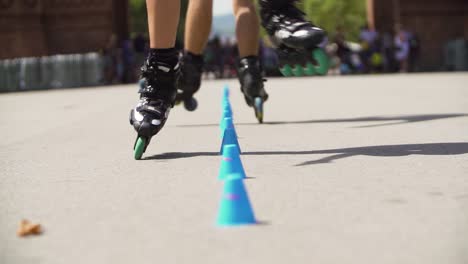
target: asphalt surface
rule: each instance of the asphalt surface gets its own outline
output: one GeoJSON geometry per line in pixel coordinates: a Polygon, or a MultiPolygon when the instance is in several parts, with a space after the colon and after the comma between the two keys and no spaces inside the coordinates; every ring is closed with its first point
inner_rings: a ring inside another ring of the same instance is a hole
{"type": "Polygon", "coordinates": [[[224,263],[312,263],[447,264],[468,263],[468,74],[423,74],[343,77],[271,79],[266,83],[270,98],[265,107],[265,124],[257,125],[252,109],[247,107],[239,91],[237,81],[205,81],[198,96],[199,110],[187,113],[182,107],[174,107],[166,127],[152,142],[141,161],[133,160],[132,149],[136,134],[128,123],[129,110],[137,101],[136,85],[0,94],[0,263],[68,263],[224,263]],[[235,228],[217,228],[215,222],[222,185],[217,179],[220,158],[217,153],[220,145],[218,124],[221,116],[221,95],[224,84],[230,85],[236,127],[243,152],[242,160],[249,179],[245,182],[259,225],[235,228]],[[42,224],[45,232],[41,236],[22,238],[16,237],[16,228],[23,217],[42,224]]]}

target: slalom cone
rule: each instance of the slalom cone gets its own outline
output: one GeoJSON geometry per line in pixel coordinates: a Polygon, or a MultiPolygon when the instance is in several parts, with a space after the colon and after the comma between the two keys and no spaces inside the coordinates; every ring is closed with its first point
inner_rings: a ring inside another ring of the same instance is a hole
{"type": "Polygon", "coordinates": [[[232,112],[232,108],[230,103],[229,100],[230,99],[225,98],[224,100],[223,98],[222,105],[222,110],[224,111],[228,110],[228,111],[232,112]]]}
{"type": "Polygon", "coordinates": [[[239,154],[242,153],[238,139],[237,134],[234,128],[228,128],[226,129],[225,129],[223,134],[221,146],[220,150],[220,154],[223,155],[226,146],[231,145],[235,145],[239,154]]]}
{"type": "Polygon", "coordinates": [[[231,108],[227,108],[223,109],[223,110],[221,122],[225,119],[223,118],[233,118],[233,114],[231,108]]]}
{"type": "Polygon", "coordinates": [[[221,120],[220,125],[221,134],[223,134],[225,129],[231,128],[235,129],[234,128],[233,118],[231,117],[226,117],[221,120]]]}
{"type": "Polygon", "coordinates": [[[221,199],[218,212],[217,221],[217,225],[225,227],[229,226],[233,226],[255,224],[257,223],[254,214],[245,186],[242,179],[237,174],[231,174],[228,178],[224,183],[221,199]]]}
{"type": "Polygon", "coordinates": [[[228,98],[230,93],[229,91],[229,87],[226,85],[225,84],[223,91],[223,98],[228,98]]]}
{"type": "Polygon", "coordinates": [[[238,150],[238,146],[233,144],[229,145],[224,145],[222,152],[222,158],[218,178],[220,180],[224,180],[231,174],[239,174],[241,179],[246,178],[246,175],[241,161],[240,154],[238,150]]]}

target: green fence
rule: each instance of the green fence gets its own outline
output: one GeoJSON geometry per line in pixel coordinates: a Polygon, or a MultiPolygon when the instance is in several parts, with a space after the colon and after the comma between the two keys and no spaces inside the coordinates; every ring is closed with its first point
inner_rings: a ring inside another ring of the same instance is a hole
{"type": "Polygon", "coordinates": [[[59,55],[46,57],[34,58],[22,58],[0,61],[0,92],[9,92],[27,90],[35,90],[57,88],[82,87],[99,85],[103,79],[103,58],[97,53],[89,53],[85,54],[59,55]]]}

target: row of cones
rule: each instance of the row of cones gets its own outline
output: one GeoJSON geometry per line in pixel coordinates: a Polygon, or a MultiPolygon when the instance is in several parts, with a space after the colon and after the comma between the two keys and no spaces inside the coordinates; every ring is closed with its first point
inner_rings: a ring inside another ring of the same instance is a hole
{"type": "Polygon", "coordinates": [[[241,151],[233,120],[233,114],[229,98],[229,88],[226,86],[223,91],[223,97],[222,102],[223,112],[220,126],[222,141],[220,152],[222,157],[218,179],[223,180],[223,189],[216,223],[220,226],[233,226],[251,224],[257,223],[250,202],[245,185],[243,180],[247,177],[240,157],[241,151]]]}

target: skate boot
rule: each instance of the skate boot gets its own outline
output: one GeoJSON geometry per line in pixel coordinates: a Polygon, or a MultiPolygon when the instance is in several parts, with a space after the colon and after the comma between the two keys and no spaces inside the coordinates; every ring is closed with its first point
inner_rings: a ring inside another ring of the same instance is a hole
{"type": "Polygon", "coordinates": [[[271,40],[277,51],[280,62],[280,70],[284,76],[291,76],[316,75],[314,74],[324,75],[328,72],[329,64],[328,57],[324,50],[318,47],[326,40],[326,34],[324,30],[315,26],[304,18],[304,13],[298,9],[295,5],[296,0],[260,0],[261,14],[262,25],[266,30],[271,40]]]}
{"type": "Polygon", "coordinates": [[[172,53],[161,55],[150,56],[142,68],[142,79],[140,82],[140,99],[135,108],[130,111],[130,123],[138,133],[134,146],[134,155],[135,159],[140,160],[150,142],[152,137],[158,133],[163,127],[169,115],[170,110],[173,106],[176,94],[176,84],[179,73],[179,67],[177,54],[175,51],[172,53]]]}
{"type": "Polygon", "coordinates": [[[201,77],[203,69],[203,57],[200,55],[196,55],[186,51],[181,60],[181,75],[177,87],[178,89],[176,99],[176,106],[182,102],[183,102],[186,110],[191,111],[195,111],[198,105],[197,100],[192,96],[199,90],[201,83],[201,77]]]}
{"type": "Polygon", "coordinates": [[[257,56],[250,56],[243,58],[239,61],[238,70],[238,76],[241,86],[241,90],[243,93],[246,101],[249,106],[254,108],[256,117],[258,119],[259,123],[263,123],[263,103],[268,99],[268,95],[264,89],[264,81],[262,74],[260,63],[257,56]]]}

